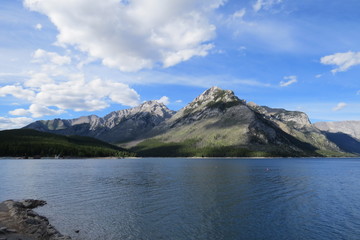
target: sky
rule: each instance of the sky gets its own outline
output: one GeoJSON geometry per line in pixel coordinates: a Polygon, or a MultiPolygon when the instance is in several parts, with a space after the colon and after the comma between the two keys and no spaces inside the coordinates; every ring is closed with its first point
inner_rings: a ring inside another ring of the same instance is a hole
{"type": "Polygon", "coordinates": [[[325,121],[360,120],[360,87],[359,83],[360,69],[360,1],[354,0],[187,0],[1,0],[0,7],[0,129],[20,128],[36,120],[57,118],[70,119],[93,114],[103,117],[110,112],[133,107],[149,100],[158,100],[173,110],[179,110],[207,89],[213,86],[231,90],[241,99],[261,105],[306,112],[312,122],[325,121]]]}

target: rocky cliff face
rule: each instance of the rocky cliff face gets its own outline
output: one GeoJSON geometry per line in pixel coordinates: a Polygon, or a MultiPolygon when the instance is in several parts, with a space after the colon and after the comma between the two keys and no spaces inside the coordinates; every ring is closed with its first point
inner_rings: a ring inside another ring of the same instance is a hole
{"type": "Polygon", "coordinates": [[[108,142],[115,143],[132,140],[146,133],[159,124],[173,115],[174,111],[169,110],[165,105],[156,101],[148,101],[137,107],[113,112],[102,118],[94,115],[67,120],[62,119],[58,119],[43,121],[37,121],[25,127],[41,131],[49,132],[66,135],[77,135],[94,137],[108,142]]]}
{"type": "Polygon", "coordinates": [[[343,151],[359,155],[360,153],[360,121],[341,121],[337,122],[318,122],[313,125],[317,128],[333,142],[343,151]]]}
{"type": "Polygon", "coordinates": [[[268,119],[272,121],[279,121],[284,123],[294,128],[298,129],[302,129],[311,127],[311,124],[307,114],[297,111],[289,111],[284,109],[274,108],[270,108],[266,106],[260,106],[252,102],[247,103],[247,104],[250,108],[259,113],[263,115],[268,119]]]}
{"type": "Polygon", "coordinates": [[[333,133],[342,133],[347,134],[360,141],[360,121],[339,121],[337,122],[320,122],[314,123],[315,128],[316,127],[322,131],[333,133]]]}
{"type": "Polygon", "coordinates": [[[297,111],[290,111],[283,109],[274,108],[270,108],[265,106],[259,106],[251,102],[247,104],[250,108],[259,113],[266,119],[270,121],[283,131],[301,141],[307,143],[311,144],[319,150],[330,151],[339,151],[339,148],[331,141],[318,129],[312,125],[308,117],[305,113],[297,111]]]}
{"type": "Polygon", "coordinates": [[[195,152],[205,155],[214,155],[225,154],[225,156],[237,156],[244,153],[249,154],[253,153],[262,155],[273,156],[297,156],[316,155],[318,150],[338,151],[339,149],[332,143],[317,129],[312,126],[306,114],[301,112],[287,111],[283,109],[273,109],[266,107],[262,107],[252,103],[247,103],[235,96],[233,92],[228,90],[223,90],[216,87],[212,87],[203,93],[169,119],[165,121],[153,130],[155,137],[140,144],[136,149],[145,153],[157,154],[162,149],[155,150],[148,145],[153,143],[158,146],[177,143],[175,151],[181,151],[185,154],[191,155],[195,152]],[[224,149],[228,149],[228,153],[220,153],[224,149]],[[187,145],[190,141],[191,146],[187,145]]]}
{"type": "Polygon", "coordinates": [[[242,105],[244,106],[245,101],[241,100],[235,96],[233,92],[229,90],[223,90],[217,87],[212,87],[204,92],[196,98],[190,103],[182,109],[180,110],[164,124],[171,127],[179,126],[204,119],[222,115],[223,111],[232,106],[242,105]]]}

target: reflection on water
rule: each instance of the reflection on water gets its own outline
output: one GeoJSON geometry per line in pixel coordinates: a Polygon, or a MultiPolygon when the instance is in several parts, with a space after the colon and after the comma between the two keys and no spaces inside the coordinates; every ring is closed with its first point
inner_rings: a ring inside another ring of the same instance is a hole
{"type": "Polygon", "coordinates": [[[49,204],[36,211],[49,217],[50,221],[62,232],[70,235],[75,239],[308,239],[357,239],[360,234],[360,186],[357,182],[360,176],[360,159],[143,159],[93,160],[0,160],[0,200],[30,198],[45,199],[49,204]],[[74,230],[81,230],[78,234],[74,230]]]}

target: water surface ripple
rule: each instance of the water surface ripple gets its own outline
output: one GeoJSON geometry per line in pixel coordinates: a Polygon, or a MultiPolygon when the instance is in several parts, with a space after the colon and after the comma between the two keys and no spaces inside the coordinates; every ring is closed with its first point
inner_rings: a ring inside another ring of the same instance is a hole
{"type": "Polygon", "coordinates": [[[105,239],[141,239],[145,240],[160,239],[267,239],[359,239],[360,231],[360,159],[165,159],[131,159],[111,160],[95,159],[73,160],[26,160],[4,159],[0,160],[0,201],[8,199],[36,198],[46,200],[49,204],[36,210],[49,217],[50,221],[62,232],[80,240],[105,239]]]}

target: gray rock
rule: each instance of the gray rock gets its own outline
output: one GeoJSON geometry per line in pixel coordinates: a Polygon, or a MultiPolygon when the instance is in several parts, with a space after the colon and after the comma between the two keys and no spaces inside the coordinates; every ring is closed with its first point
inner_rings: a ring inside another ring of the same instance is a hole
{"type": "Polygon", "coordinates": [[[67,120],[63,119],[58,119],[34,122],[25,127],[41,131],[55,133],[65,135],[76,135],[93,137],[104,141],[113,143],[129,141],[133,140],[142,136],[164,121],[172,116],[175,112],[169,109],[163,104],[156,101],[149,101],[133,108],[111,112],[102,118],[94,115],[67,120]]]}
{"type": "Polygon", "coordinates": [[[41,206],[45,205],[47,201],[40,200],[28,199],[21,201],[17,202],[12,200],[8,200],[4,202],[8,209],[8,213],[11,218],[7,220],[12,222],[12,225],[16,226],[16,230],[7,228],[0,228],[7,233],[14,233],[25,234],[31,236],[35,239],[52,240],[68,240],[72,238],[63,235],[54,228],[49,222],[47,218],[38,214],[31,209],[41,206]]]}
{"type": "Polygon", "coordinates": [[[338,149],[335,145],[328,141],[324,135],[317,129],[312,126],[306,114],[301,112],[261,107],[253,103],[249,103],[236,97],[232,91],[228,90],[223,90],[217,87],[212,87],[204,92],[185,107],[177,112],[174,116],[163,122],[152,131],[154,141],[166,143],[179,143],[179,146],[187,141],[192,141],[192,147],[197,149],[208,148],[218,149],[225,148],[234,150],[232,154],[238,154],[236,149],[246,149],[246,151],[259,151],[280,156],[317,156],[316,149],[322,149],[338,151],[338,149]]]}
{"type": "Polygon", "coordinates": [[[47,204],[46,201],[42,200],[27,199],[19,202],[23,205],[24,208],[32,209],[37,207],[46,205],[47,204]]]}
{"type": "Polygon", "coordinates": [[[333,133],[342,133],[347,134],[360,141],[360,121],[337,121],[333,122],[317,122],[313,125],[322,131],[333,133]]]}

